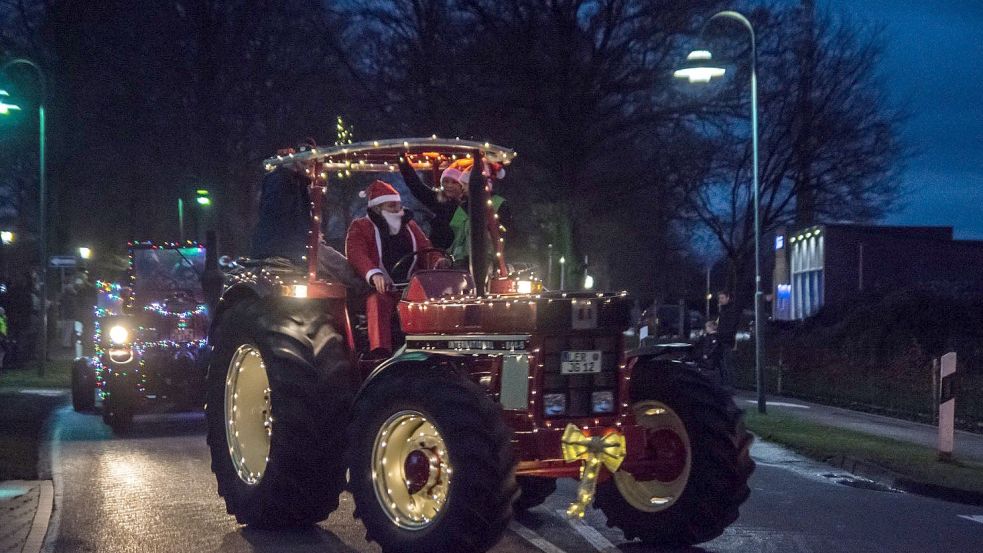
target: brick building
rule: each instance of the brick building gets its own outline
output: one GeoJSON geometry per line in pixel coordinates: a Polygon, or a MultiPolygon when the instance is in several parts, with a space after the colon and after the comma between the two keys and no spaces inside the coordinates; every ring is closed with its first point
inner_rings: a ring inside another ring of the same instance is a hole
{"type": "Polygon", "coordinates": [[[847,301],[859,292],[870,291],[884,292],[911,287],[941,287],[957,293],[983,293],[983,241],[953,240],[953,227],[905,227],[828,224],[796,229],[781,229],[776,233],[773,281],[773,318],[780,320],[801,320],[813,314],[824,305],[847,301]]]}

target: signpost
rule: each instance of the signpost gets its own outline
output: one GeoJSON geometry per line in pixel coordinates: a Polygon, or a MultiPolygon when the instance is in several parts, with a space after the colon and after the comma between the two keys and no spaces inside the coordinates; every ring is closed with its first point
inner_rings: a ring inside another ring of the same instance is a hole
{"type": "Polygon", "coordinates": [[[938,454],[939,460],[951,460],[954,443],[955,394],[954,383],[957,357],[955,352],[951,352],[942,356],[940,365],[939,396],[939,431],[938,454]]]}
{"type": "Polygon", "coordinates": [[[78,261],[75,255],[58,255],[49,257],[49,267],[62,269],[67,268],[73,268],[77,266],[78,261]]]}

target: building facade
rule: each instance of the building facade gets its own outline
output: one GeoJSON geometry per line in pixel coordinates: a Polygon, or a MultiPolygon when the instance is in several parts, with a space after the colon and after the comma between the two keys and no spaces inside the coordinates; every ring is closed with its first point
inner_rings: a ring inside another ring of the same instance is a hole
{"type": "Polygon", "coordinates": [[[902,227],[832,224],[793,229],[781,229],[776,233],[773,281],[773,317],[778,320],[800,320],[815,314],[823,305],[844,302],[862,292],[887,292],[906,288],[935,287],[961,294],[983,294],[983,241],[953,240],[953,227],[902,227]]]}

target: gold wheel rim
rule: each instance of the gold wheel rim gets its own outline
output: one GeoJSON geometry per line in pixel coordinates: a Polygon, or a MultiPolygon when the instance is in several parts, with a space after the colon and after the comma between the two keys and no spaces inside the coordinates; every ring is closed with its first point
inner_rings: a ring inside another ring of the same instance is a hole
{"type": "Polygon", "coordinates": [[[236,351],[229,364],[225,389],[225,421],[227,442],[232,463],[240,479],[248,485],[256,485],[261,481],[268,462],[273,421],[271,407],[269,380],[261,354],[256,346],[244,343],[236,351]]]}
{"type": "Polygon", "coordinates": [[[682,494],[688,482],[692,464],[692,445],[683,422],[672,408],[658,401],[650,400],[636,403],[632,406],[636,422],[650,433],[661,430],[670,430],[680,438],[685,448],[685,462],[683,470],[676,478],[667,482],[656,480],[636,480],[632,474],[621,469],[614,474],[615,484],[624,499],[635,508],[644,512],[659,512],[672,506],[682,494]]]}
{"type": "Polygon", "coordinates": [[[376,497],[386,516],[398,527],[408,530],[421,530],[430,526],[444,510],[449,494],[452,471],[445,442],[436,426],[418,411],[406,410],[393,415],[381,426],[374,442],[372,453],[372,479],[375,485],[376,497]],[[426,483],[416,491],[407,472],[408,458],[412,455],[426,460],[428,465],[426,483]]]}

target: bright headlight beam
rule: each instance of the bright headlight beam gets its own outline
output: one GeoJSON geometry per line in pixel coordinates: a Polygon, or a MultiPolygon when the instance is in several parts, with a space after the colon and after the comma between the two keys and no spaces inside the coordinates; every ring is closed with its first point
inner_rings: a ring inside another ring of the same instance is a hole
{"type": "Polygon", "coordinates": [[[112,343],[117,344],[122,344],[126,342],[129,337],[129,333],[128,329],[121,325],[115,325],[110,329],[109,334],[110,339],[112,343]]]}

